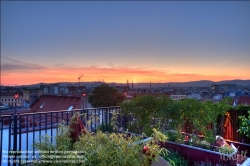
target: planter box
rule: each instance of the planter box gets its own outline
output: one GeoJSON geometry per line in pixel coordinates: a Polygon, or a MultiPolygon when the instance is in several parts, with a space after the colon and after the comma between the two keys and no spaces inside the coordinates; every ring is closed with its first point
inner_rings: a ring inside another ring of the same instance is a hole
{"type": "Polygon", "coordinates": [[[238,155],[237,154],[237,149],[233,154],[227,155],[229,154],[223,154],[219,152],[209,150],[196,147],[188,145],[175,143],[176,142],[170,142],[168,141],[163,144],[163,146],[167,149],[172,149],[178,151],[181,155],[182,153],[183,157],[192,163],[203,161],[209,161],[215,164],[223,163],[223,164],[235,166],[237,162],[237,157],[238,159],[238,164],[242,164],[247,159],[242,156],[238,155]]]}
{"type": "Polygon", "coordinates": [[[238,154],[240,154],[244,156],[250,157],[250,144],[243,143],[231,141],[230,140],[226,140],[226,142],[231,143],[235,144],[234,145],[238,150],[238,154]]]}

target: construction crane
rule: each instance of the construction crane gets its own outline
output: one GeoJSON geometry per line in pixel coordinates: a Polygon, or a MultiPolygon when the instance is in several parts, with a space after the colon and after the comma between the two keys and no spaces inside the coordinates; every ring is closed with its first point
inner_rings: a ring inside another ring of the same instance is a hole
{"type": "Polygon", "coordinates": [[[80,86],[80,80],[83,75],[83,73],[79,78],[78,76],[79,88],[80,86]]]}

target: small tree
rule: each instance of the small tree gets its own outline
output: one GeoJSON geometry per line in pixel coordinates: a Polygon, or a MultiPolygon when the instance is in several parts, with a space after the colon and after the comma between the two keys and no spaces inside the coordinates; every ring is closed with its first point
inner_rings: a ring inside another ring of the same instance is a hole
{"type": "Polygon", "coordinates": [[[121,108],[125,113],[126,115],[130,115],[133,117],[128,119],[130,119],[128,127],[130,131],[141,134],[144,133],[147,135],[151,135],[153,131],[153,127],[151,125],[151,121],[155,112],[156,112],[157,108],[157,100],[151,95],[147,95],[143,96],[139,96],[135,98],[134,98],[127,102],[123,102],[120,104],[121,108]]]}
{"type": "Polygon", "coordinates": [[[88,100],[90,104],[94,107],[103,107],[116,106],[125,99],[125,95],[122,93],[121,93],[116,89],[106,84],[102,84],[94,89],[92,93],[89,97],[88,100]]]}

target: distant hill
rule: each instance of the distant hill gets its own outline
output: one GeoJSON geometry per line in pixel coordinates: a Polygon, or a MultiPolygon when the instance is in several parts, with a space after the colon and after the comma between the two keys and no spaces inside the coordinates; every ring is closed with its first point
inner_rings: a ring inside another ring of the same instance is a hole
{"type": "MultiPolygon", "coordinates": [[[[167,86],[174,87],[191,87],[189,86],[198,87],[209,87],[213,84],[235,84],[245,86],[250,86],[250,80],[228,80],[216,82],[208,80],[200,80],[200,81],[182,82],[178,82],[160,83],[152,83],[152,87],[169,87],[167,86]]],[[[149,87],[150,85],[150,83],[138,83],[134,84],[135,89],[136,88],[145,87],[149,87]]]]}
{"type": "Polygon", "coordinates": [[[233,84],[246,85],[250,85],[250,80],[228,80],[224,81],[217,82],[220,84],[225,84],[229,83],[233,84]]]}
{"type": "MultiPolygon", "coordinates": [[[[152,87],[169,87],[167,86],[174,87],[191,87],[189,86],[198,87],[209,87],[213,84],[235,84],[245,86],[250,86],[250,80],[227,80],[216,82],[208,80],[201,80],[199,81],[181,82],[177,82],[159,83],[152,83],[152,87]]],[[[87,87],[95,87],[103,83],[104,82],[100,82],[96,81],[98,82],[80,82],[80,86],[81,85],[83,85],[87,87]]],[[[150,85],[150,83],[134,83],[134,87],[136,88],[140,88],[149,87],[150,85]]],[[[62,86],[69,85],[74,86],[78,86],[79,84],[78,82],[59,82],[59,85],[62,86]]],[[[127,83],[107,83],[113,86],[118,85],[124,85],[127,83]]],[[[39,87],[41,83],[37,83],[39,84],[25,85],[23,86],[28,86],[39,87]]],[[[44,83],[42,84],[47,84],[45,83],[44,83]]]]}

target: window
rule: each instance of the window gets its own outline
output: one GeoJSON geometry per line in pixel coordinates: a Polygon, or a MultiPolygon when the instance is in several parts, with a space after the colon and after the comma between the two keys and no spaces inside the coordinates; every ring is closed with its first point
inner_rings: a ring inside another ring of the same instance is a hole
{"type": "Polygon", "coordinates": [[[72,110],[74,106],[70,106],[68,109],[68,111],[71,111],[72,110]]]}
{"type": "Polygon", "coordinates": [[[40,108],[44,108],[42,107],[47,103],[45,102],[40,106],[40,108]]]}

